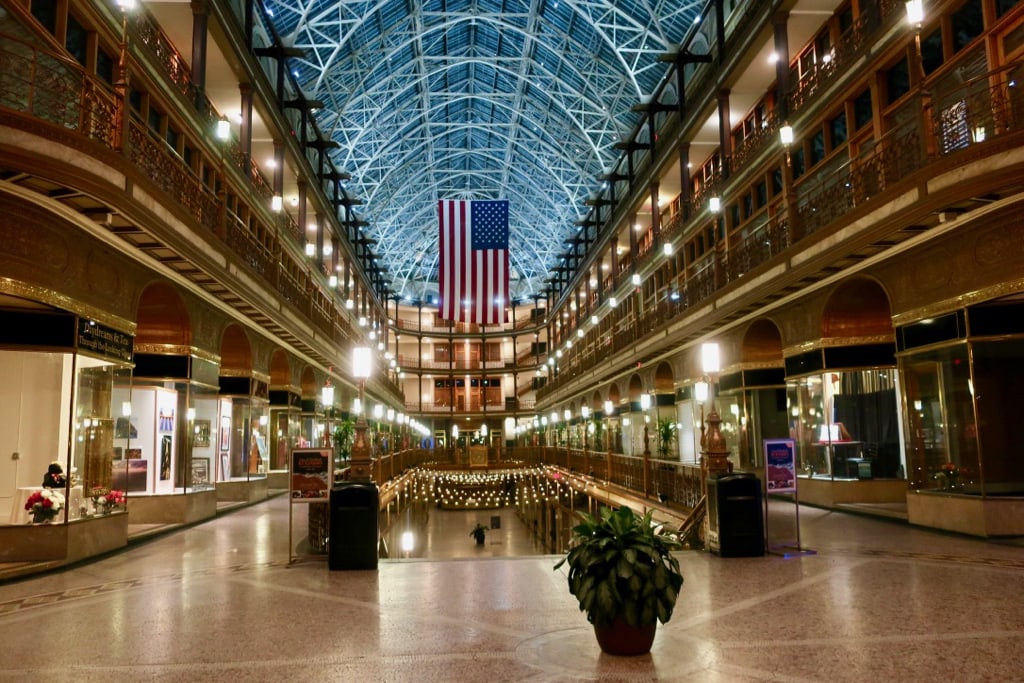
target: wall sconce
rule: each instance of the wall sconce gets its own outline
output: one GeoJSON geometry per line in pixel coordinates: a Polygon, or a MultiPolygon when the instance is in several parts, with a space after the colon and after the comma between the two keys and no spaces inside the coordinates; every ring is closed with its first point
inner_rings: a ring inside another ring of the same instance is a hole
{"type": "Polygon", "coordinates": [[[709,394],[709,386],[708,382],[700,381],[694,384],[695,398],[698,402],[702,403],[706,402],[709,394]]]}
{"type": "Polygon", "coordinates": [[[336,275],[331,275],[328,279],[328,283],[330,288],[336,288],[338,283],[338,279],[336,275]]]}
{"type": "Polygon", "coordinates": [[[672,243],[666,242],[663,246],[663,254],[666,256],[672,256],[674,249],[672,243]]]}
{"type": "Polygon", "coordinates": [[[486,424],[487,423],[485,423],[481,425],[480,429],[480,433],[482,437],[486,438],[488,434],[488,428],[486,424]]]}
{"type": "Polygon", "coordinates": [[[572,414],[570,409],[566,408],[563,414],[565,421],[570,421],[572,417],[572,414]]]}
{"type": "Polygon", "coordinates": [[[787,147],[793,143],[794,139],[794,132],[792,127],[787,123],[780,128],[780,139],[782,144],[787,147]]]}
{"type": "Polygon", "coordinates": [[[321,402],[325,409],[333,406],[334,400],[335,389],[331,383],[329,377],[321,390],[321,402]]]}
{"type": "Polygon", "coordinates": [[[608,417],[613,413],[613,402],[607,399],[604,403],[604,408],[605,416],[608,417]]]}
{"type": "Polygon", "coordinates": [[[641,410],[645,411],[649,409],[651,405],[651,399],[650,394],[646,393],[642,393],[640,396],[640,400],[641,410]]]}
{"type": "Polygon", "coordinates": [[[370,377],[372,370],[372,350],[367,347],[357,347],[352,349],[352,376],[358,379],[364,380],[370,377]]]}
{"type": "Polygon", "coordinates": [[[273,212],[281,212],[283,208],[283,200],[281,196],[276,194],[272,196],[271,204],[271,208],[273,212]]]}
{"type": "Polygon", "coordinates": [[[714,374],[720,372],[720,361],[719,344],[711,342],[703,344],[701,348],[702,358],[702,365],[703,371],[707,374],[714,374]]]}
{"type": "Polygon", "coordinates": [[[226,117],[222,117],[216,122],[215,135],[218,140],[225,141],[230,137],[230,123],[226,117]]]}
{"type": "Polygon", "coordinates": [[[314,257],[316,254],[316,245],[310,241],[305,244],[305,255],[308,257],[314,257]]]}
{"type": "Polygon", "coordinates": [[[609,299],[609,308],[613,308],[617,307],[617,298],[613,296],[612,295],[609,299]]]}
{"type": "Polygon", "coordinates": [[[721,209],[721,201],[720,197],[714,196],[709,199],[709,210],[713,213],[718,213],[721,209]]]}
{"type": "Polygon", "coordinates": [[[585,405],[581,407],[581,414],[584,420],[589,419],[590,415],[590,409],[589,407],[585,405]]]}
{"type": "Polygon", "coordinates": [[[187,421],[191,422],[195,420],[196,416],[196,411],[194,407],[189,407],[186,412],[187,421]]]}
{"type": "Polygon", "coordinates": [[[639,274],[635,273],[631,275],[631,281],[633,285],[638,286],[642,283],[641,278],[639,274]]]}
{"type": "Polygon", "coordinates": [[[908,22],[909,23],[918,27],[923,23],[924,15],[923,0],[908,0],[905,4],[906,14],[908,22]]]}

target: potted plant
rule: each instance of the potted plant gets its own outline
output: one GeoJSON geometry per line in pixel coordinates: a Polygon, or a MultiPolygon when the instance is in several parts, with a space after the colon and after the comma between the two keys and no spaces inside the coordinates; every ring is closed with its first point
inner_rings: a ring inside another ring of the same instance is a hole
{"type": "Polygon", "coordinates": [[[669,622],[683,581],[677,559],[670,552],[681,545],[675,539],[656,530],[650,510],[642,517],[626,506],[614,511],[602,506],[597,517],[579,512],[582,523],[573,528],[571,547],[567,555],[554,566],[556,570],[567,563],[569,588],[594,628],[598,643],[605,653],[617,655],[639,655],[649,651],[654,638],[657,621],[669,622]]]}
{"type": "Polygon", "coordinates": [[[477,545],[483,545],[485,541],[487,527],[479,523],[477,523],[475,527],[471,530],[470,535],[474,537],[476,541],[477,545]]]}
{"type": "Polygon", "coordinates": [[[663,459],[667,459],[671,445],[675,438],[676,424],[673,420],[666,418],[660,418],[657,423],[658,446],[660,455],[663,459]]]}

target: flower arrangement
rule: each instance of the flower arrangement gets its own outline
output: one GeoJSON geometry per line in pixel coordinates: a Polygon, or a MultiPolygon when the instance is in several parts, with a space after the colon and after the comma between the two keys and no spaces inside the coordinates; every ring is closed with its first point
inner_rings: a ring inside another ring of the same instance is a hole
{"type": "Polygon", "coordinates": [[[109,512],[114,508],[124,505],[126,501],[125,493],[124,491],[108,489],[105,487],[93,487],[90,492],[95,512],[99,514],[105,514],[109,512]]]}
{"type": "Polygon", "coordinates": [[[118,507],[126,504],[126,496],[124,491],[116,490],[110,490],[104,497],[107,507],[118,507]]]}
{"type": "Polygon", "coordinates": [[[30,494],[25,504],[25,510],[33,512],[33,523],[42,523],[51,522],[64,506],[65,500],[64,495],[57,490],[49,489],[44,489],[30,494]]]}

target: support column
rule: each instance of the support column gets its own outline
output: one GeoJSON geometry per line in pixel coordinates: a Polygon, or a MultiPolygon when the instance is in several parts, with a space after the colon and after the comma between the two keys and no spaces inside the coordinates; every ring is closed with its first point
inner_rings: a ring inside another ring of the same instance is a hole
{"type": "Polygon", "coordinates": [[[240,97],[241,122],[239,129],[239,148],[242,158],[242,168],[247,180],[251,181],[252,128],[253,93],[251,83],[239,83],[240,97]]]}
{"type": "Polygon", "coordinates": [[[774,49],[777,59],[775,64],[776,70],[776,85],[777,83],[775,110],[778,114],[778,120],[780,124],[786,120],[789,114],[788,97],[790,90],[790,73],[788,35],[788,12],[777,12],[772,19],[774,49]]]}
{"type": "Polygon", "coordinates": [[[207,0],[191,0],[191,9],[193,17],[192,38],[191,80],[195,88],[195,97],[194,104],[200,112],[206,112],[208,108],[206,102],[206,82],[209,8],[207,0]]]}

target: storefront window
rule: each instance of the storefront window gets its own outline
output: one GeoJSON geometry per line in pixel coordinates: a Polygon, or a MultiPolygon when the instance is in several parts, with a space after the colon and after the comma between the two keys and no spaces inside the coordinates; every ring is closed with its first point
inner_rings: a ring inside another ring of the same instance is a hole
{"type": "MultiPolygon", "coordinates": [[[[901,359],[907,399],[907,420],[906,437],[912,489],[979,493],[981,488],[978,440],[979,430],[976,426],[972,396],[976,385],[971,381],[968,344],[962,343],[950,347],[909,355],[901,359]]],[[[998,400],[1000,383],[1017,371],[993,358],[988,358],[984,344],[975,344],[982,357],[975,359],[975,369],[986,394],[996,399],[993,403],[994,415],[1002,416],[1006,406],[998,400]]],[[[1003,419],[995,419],[992,445],[1000,442],[1003,419]]]]}
{"type": "Polygon", "coordinates": [[[840,479],[903,478],[905,470],[900,445],[897,400],[897,379],[894,369],[872,369],[856,371],[831,372],[800,379],[790,383],[788,390],[790,422],[790,436],[796,440],[800,473],[806,476],[825,476],[840,479]]]}
{"type": "Polygon", "coordinates": [[[74,398],[74,439],[70,470],[69,519],[77,512],[77,518],[107,512],[107,506],[101,501],[113,490],[119,495],[129,491],[118,475],[121,471],[117,464],[118,456],[124,457],[124,451],[118,452],[115,443],[120,420],[128,409],[116,387],[129,385],[131,380],[131,368],[79,354],[76,359],[76,380],[74,398]]]}

